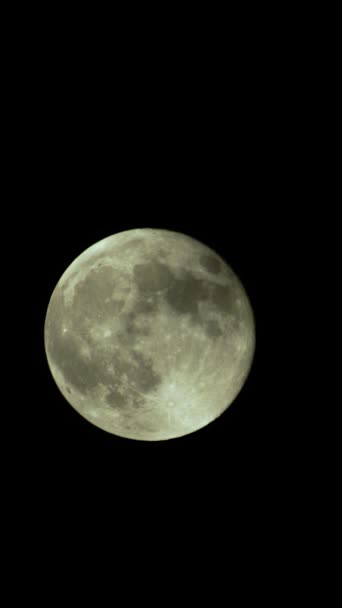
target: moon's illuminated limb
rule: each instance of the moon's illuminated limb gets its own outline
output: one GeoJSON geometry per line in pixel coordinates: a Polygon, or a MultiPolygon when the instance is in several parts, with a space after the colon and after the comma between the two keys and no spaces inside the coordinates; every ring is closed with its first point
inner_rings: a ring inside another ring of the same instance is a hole
{"type": "Polygon", "coordinates": [[[67,269],[59,281],[51,297],[45,321],[45,347],[50,370],[62,394],[81,415],[100,428],[123,437],[145,440],[169,439],[190,433],[206,425],[219,416],[233,401],[243,386],[251,366],[255,347],[254,317],[246,292],[232,269],[212,250],[186,235],[163,230],[137,229],[116,234],[97,243],[81,254],[67,269]]]}

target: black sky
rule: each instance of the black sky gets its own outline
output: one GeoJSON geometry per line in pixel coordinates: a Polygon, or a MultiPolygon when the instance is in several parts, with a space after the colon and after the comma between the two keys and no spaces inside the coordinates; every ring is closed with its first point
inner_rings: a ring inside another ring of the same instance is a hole
{"type": "Polygon", "coordinates": [[[16,220],[24,234],[30,269],[22,279],[21,296],[25,301],[28,363],[25,367],[25,396],[19,399],[20,421],[15,434],[13,457],[20,478],[36,495],[56,493],[66,500],[69,494],[86,495],[91,502],[98,493],[107,496],[116,513],[122,503],[134,509],[139,491],[157,501],[159,496],[171,496],[176,503],[197,495],[204,505],[208,500],[224,511],[231,494],[245,496],[244,509],[262,492],[270,497],[281,496],[281,483],[292,457],[287,435],[293,414],[284,391],[286,386],[280,377],[280,356],[284,359],[284,286],[282,273],[296,234],[297,203],[301,193],[293,189],[298,166],[293,164],[292,119],[283,85],[276,71],[259,69],[252,56],[224,73],[206,65],[206,79],[200,69],[167,76],[165,71],[146,73],[136,62],[134,72],[125,71],[110,78],[97,66],[83,63],[78,70],[64,60],[65,71],[59,71],[60,59],[51,56],[45,70],[32,71],[26,81],[26,103],[20,120],[22,168],[13,187],[24,201],[16,220]],[[95,242],[114,233],[138,227],[156,227],[183,232],[212,247],[235,269],[249,295],[256,319],[256,351],[253,366],[243,390],[224,415],[205,428],[187,437],[164,442],[139,442],[115,437],[89,424],[72,409],[59,392],[51,376],[45,356],[43,338],[44,321],[49,298],[62,273],[78,255],[95,242]]]}
{"type": "Polygon", "coordinates": [[[325,23],[322,10],[282,7],[240,6],[241,14],[235,18],[233,5],[225,12],[203,6],[165,8],[127,5],[127,17],[121,18],[119,4],[112,18],[102,5],[97,15],[94,7],[52,7],[13,6],[13,18],[4,20],[1,225],[2,235],[2,334],[9,333],[8,347],[2,339],[1,439],[3,451],[0,485],[4,542],[4,582],[10,581],[10,597],[23,592],[24,598],[44,596],[44,607],[57,597],[70,598],[69,581],[76,585],[77,600],[95,584],[96,606],[102,589],[108,587],[108,601],[121,605],[120,582],[125,603],[166,602],[195,604],[196,590],[204,603],[206,586],[210,605],[226,602],[235,581],[239,599],[247,595],[275,606],[312,592],[316,595],[324,564],[329,564],[329,584],[324,584],[324,603],[331,585],[329,556],[336,556],[336,530],[327,531],[332,509],[328,487],[338,488],[338,475],[329,483],[329,471],[337,457],[323,463],[330,437],[323,424],[330,408],[338,410],[339,398],[316,397],[317,380],[309,359],[332,361],[329,349],[317,347],[316,336],[324,334],[332,316],[321,312],[321,302],[336,302],[321,256],[335,220],[327,205],[338,200],[328,192],[331,173],[323,174],[324,159],[334,169],[339,156],[333,154],[338,123],[333,112],[338,82],[333,57],[337,56],[331,14],[325,23]],[[89,246],[113,233],[139,227],[155,227],[183,232],[214,248],[234,269],[248,292],[256,319],[256,353],[248,380],[233,404],[219,419],[192,435],[164,442],[138,442],[113,436],[88,423],[64,400],[50,374],[44,350],[44,320],[51,292],[68,265],[89,246]],[[319,535],[333,544],[320,550],[319,535]]]}
{"type": "Polygon", "coordinates": [[[338,82],[333,57],[337,56],[331,14],[325,23],[322,9],[293,7],[243,6],[235,19],[234,8],[192,6],[187,18],[185,6],[148,7],[127,5],[127,17],[106,13],[105,7],[83,6],[72,16],[72,6],[43,8],[13,6],[13,20],[4,20],[1,225],[2,235],[2,334],[9,334],[8,346],[2,338],[1,440],[3,451],[0,486],[3,525],[4,582],[10,581],[10,597],[23,592],[25,600],[43,595],[45,607],[61,592],[63,605],[69,597],[69,581],[76,586],[77,600],[94,585],[97,606],[101,590],[107,587],[110,604],[156,602],[195,605],[196,590],[201,602],[215,605],[227,601],[235,581],[239,599],[247,595],[275,606],[312,592],[317,603],[317,586],[322,577],[325,601],[332,582],[329,556],[335,556],[337,526],[330,532],[328,527],[336,500],[329,500],[329,491],[338,489],[337,456],[324,460],[329,451],[332,411],[339,409],[339,395],[329,398],[315,395],[323,361],[332,366],[330,349],[317,347],[318,337],[331,331],[331,303],[339,302],[322,255],[331,240],[336,217],[328,207],[338,199],[328,189],[339,158],[335,153],[338,125],[333,110],[338,82]],[[232,266],[247,290],[256,318],[256,352],[250,375],[238,397],[221,417],[196,433],[168,442],[140,442],[112,436],[87,422],[66,402],[52,379],[44,351],[44,321],[51,292],[69,264],[90,245],[114,233],[138,227],[155,227],[183,232],[213,248],[232,266]],[[330,572],[327,585],[321,575],[326,563],[330,572]],[[328,314],[322,313],[321,302],[328,302],[328,314]],[[332,545],[320,548],[320,536],[332,545]],[[319,369],[316,379],[311,356],[319,369]]]}

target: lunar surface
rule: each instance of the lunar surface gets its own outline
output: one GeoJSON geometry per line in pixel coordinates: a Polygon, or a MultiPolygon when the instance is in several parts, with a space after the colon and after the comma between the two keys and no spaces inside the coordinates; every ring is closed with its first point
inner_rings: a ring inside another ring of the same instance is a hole
{"type": "Polygon", "coordinates": [[[126,438],[149,441],[166,440],[186,435],[204,427],[222,414],[238,395],[249,373],[255,351],[255,329],[253,312],[245,289],[232,269],[218,254],[203,244],[183,234],[157,229],[136,229],[115,234],[93,245],[74,260],[61,277],[52,294],[46,314],[44,333],[46,356],[51,373],[61,393],[76,411],[91,423],[108,432],[126,438]]]}

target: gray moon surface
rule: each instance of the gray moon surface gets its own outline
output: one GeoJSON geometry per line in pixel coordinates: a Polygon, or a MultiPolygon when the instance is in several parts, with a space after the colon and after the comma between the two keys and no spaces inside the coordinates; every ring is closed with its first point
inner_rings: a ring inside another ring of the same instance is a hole
{"type": "Polygon", "coordinates": [[[189,434],[209,424],[226,410],[240,392],[250,371],[255,351],[255,324],[251,304],[242,283],[229,265],[212,249],[187,235],[162,229],[139,228],[114,234],[89,247],[71,263],[59,280],[48,304],[44,329],[45,350],[50,371],[61,393],[74,409],[89,422],[112,434],[131,439],[149,441],[167,440],[189,434]]]}

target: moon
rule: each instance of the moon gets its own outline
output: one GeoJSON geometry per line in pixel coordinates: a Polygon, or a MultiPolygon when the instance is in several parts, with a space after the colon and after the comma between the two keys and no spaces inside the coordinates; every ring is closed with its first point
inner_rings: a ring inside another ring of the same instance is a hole
{"type": "Polygon", "coordinates": [[[255,323],[251,304],[242,283],[229,265],[212,249],[187,235],[162,229],[140,228],[117,233],[92,245],[74,260],[58,281],[48,304],[44,328],[44,342],[48,365],[54,380],[63,396],[80,415],[97,427],[118,436],[142,441],[158,441],[181,437],[203,428],[221,415],[235,399],[242,388],[250,371],[255,351],[255,323]]]}

